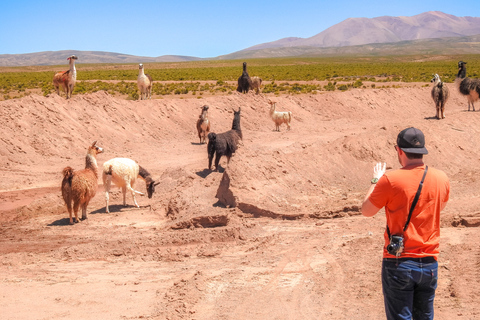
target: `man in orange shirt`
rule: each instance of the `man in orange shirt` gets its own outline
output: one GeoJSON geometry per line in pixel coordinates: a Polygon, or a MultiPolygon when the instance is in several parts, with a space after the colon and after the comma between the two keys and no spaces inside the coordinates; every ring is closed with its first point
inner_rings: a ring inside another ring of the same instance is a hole
{"type": "Polygon", "coordinates": [[[371,186],[362,205],[362,215],[369,217],[375,215],[381,208],[385,207],[387,226],[385,234],[385,244],[383,252],[382,273],[382,283],[386,315],[388,319],[433,319],[434,310],[433,303],[437,285],[439,244],[440,234],[440,213],[448,202],[450,187],[448,177],[442,171],[426,166],[423,161],[423,155],[428,154],[423,133],[418,129],[412,127],[402,130],[397,137],[396,153],[402,168],[385,173],[386,164],[377,163],[375,167],[371,186]]]}

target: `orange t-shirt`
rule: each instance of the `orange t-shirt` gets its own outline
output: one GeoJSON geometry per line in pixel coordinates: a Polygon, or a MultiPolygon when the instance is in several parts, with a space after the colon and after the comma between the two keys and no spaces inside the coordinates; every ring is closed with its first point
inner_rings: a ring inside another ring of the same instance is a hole
{"type": "MultiPolygon", "coordinates": [[[[449,198],[450,186],[448,178],[444,172],[433,168],[429,167],[419,199],[414,210],[409,225],[404,235],[404,249],[400,257],[421,257],[432,256],[437,259],[439,252],[440,226],[440,213],[449,198]]],[[[385,207],[387,222],[392,235],[398,235],[403,234],[403,229],[407,220],[409,211],[425,169],[425,165],[414,165],[387,172],[381,177],[369,198],[370,202],[378,208],[385,207]]],[[[396,258],[387,252],[386,247],[389,242],[388,232],[384,232],[385,243],[383,255],[384,258],[396,258]]]]}

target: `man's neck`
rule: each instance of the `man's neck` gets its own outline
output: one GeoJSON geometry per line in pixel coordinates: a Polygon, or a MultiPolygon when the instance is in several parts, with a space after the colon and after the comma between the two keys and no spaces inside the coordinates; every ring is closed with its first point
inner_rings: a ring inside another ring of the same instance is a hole
{"type": "Polygon", "coordinates": [[[405,161],[405,164],[404,162],[403,167],[415,166],[419,166],[424,165],[423,159],[408,159],[408,157],[405,161]]]}

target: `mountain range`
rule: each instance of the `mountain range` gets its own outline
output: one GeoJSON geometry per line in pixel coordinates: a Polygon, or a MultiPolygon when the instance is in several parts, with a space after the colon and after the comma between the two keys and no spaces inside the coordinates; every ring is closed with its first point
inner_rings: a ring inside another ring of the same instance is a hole
{"type": "MultiPolygon", "coordinates": [[[[309,38],[290,37],[271,42],[256,45],[236,52],[208,59],[236,59],[299,56],[312,56],[354,54],[372,55],[391,54],[451,54],[480,53],[480,17],[459,17],[437,11],[431,11],[408,17],[397,17],[385,16],[374,18],[349,18],[309,38]]],[[[69,51],[44,52],[25,54],[6,54],[0,55],[0,66],[54,65],[59,64],[65,64],[65,60],[68,55],[75,54],[81,57],[81,63],[121,63],[156,62],[171,62],[205,60],[198,57],[180,56],[142,57],[117,53],[93,51],[69,51]]]]}
{"type": "Polygon", "coordinates": [[[379,43],[391,43],[408,40],[414,40],[434,38],[457,37],[468,36],[480,34],[480,17],[458,17],[441,12],[435,11],[432,11],[409,17],[397,17],[385,16],[374,18],[349,18],[309,38],[286,38],[271,42],[260,44],[243,50],[254,50],[279,47],[340,47],[379,43]]]}

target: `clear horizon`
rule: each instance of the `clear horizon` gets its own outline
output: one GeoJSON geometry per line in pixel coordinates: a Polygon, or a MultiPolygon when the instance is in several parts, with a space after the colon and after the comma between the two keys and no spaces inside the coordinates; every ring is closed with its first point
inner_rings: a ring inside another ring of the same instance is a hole
{"type": "Polygon", "coordinates": [[[460,17],[469,16],[480,17],[480,7],[476,1],[466,0],[460,4],[449,1],[413,1],[409,0],[395,4],[382,1],[363,1],[342,0],[334,2],[304,0],[299,2],[283,1],[243,1],[242,4],[218,1],[197,2],[188,0],[181,2],[152,1],[148,0],[142,2],[124,1],[86,1],[75,3],[48,0],[41,2],[28,0],[2,2],[2,19],[0,19],[0,54],[18,54],[51,51],[69,50],[113,52],[137,56],[154,57],[166,55],[176,55],[209,58],[232,53],[256,45],[289,37],[311,37],[349,18],[373,18],[381,16],[413,16],[429,11],[439,11],[460,17]]]}

